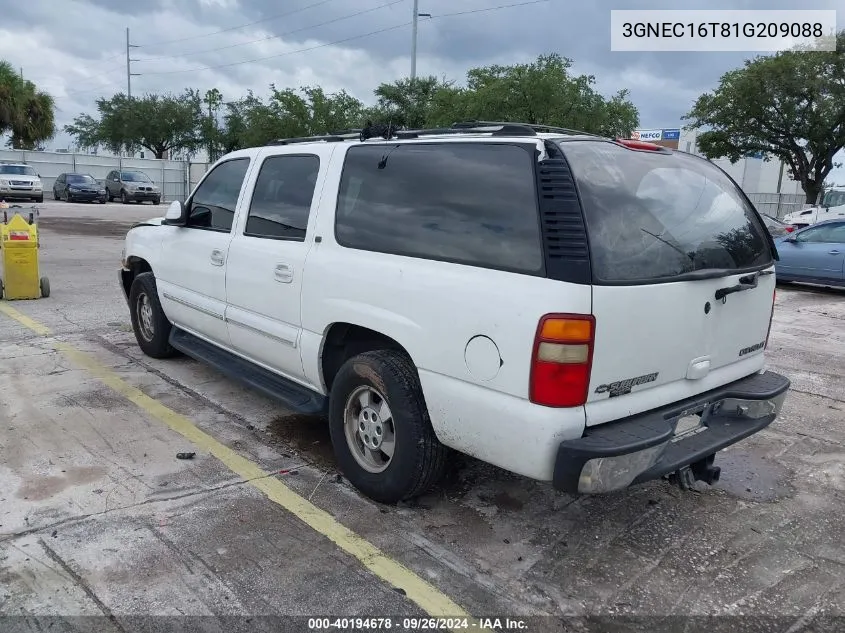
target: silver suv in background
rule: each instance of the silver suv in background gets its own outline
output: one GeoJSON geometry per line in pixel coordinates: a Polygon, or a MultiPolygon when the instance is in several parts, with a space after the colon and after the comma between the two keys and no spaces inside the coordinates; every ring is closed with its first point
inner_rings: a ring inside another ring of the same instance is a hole
{"type": "Polygon", "coordinates": [[[150,201],[157,206],[161,200],[161,189],[143,172],[135,170],[114,170],[108,173],[105,183],[108,201],[112,201],[116,198],[120,198],[122,203],[150,201]]]}
{"type": "Polygon", "coordinates": [[[43,202],[43,186],[39,175],[33,167],[23,163],[0,163],[0,200],[29,199],[39,202],[43,202]]]}

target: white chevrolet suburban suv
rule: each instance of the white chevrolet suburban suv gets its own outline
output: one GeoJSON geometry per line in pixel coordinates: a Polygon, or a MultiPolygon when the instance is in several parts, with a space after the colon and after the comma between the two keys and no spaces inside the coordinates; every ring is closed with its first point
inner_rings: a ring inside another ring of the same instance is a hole
{"type": "Polygon", "coordinates": [[[707,160],[640,141],[613,140],[562,129],[523,124],[475,122],[437,130],[398,131],[378,125],[350,134],[285,140],[228,154],[213,165],[184,203],[173,202],[164,217],[137,225],[128,232],[120,276],[138,345],[155,359],[183,352],[281,401],[291,411],[327,416],[338,467],[362,493],[386,504],[418,495],[435,484],[455,450],[572,493],[600,493],[667,476],[686,488],[698,480],[711,483],[720,477],[714,454],[768,426],[779,413],[790,382],[763,367],[774,302],[776,249],[755,207],[727,175],[707,160]]]}

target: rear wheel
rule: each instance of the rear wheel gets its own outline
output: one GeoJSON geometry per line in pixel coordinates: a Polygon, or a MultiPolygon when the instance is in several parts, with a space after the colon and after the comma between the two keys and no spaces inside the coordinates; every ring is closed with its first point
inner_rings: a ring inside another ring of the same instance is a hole
{"type": "Polygon", "coordinates": [[[106,191],[106,198],[108,202],[112,202],[114,199],[114,197],[111,193],[110,189],[107,188],[106,191]]]}
{"type": "Polygon", "coordinates": [[[340,369],[331,388],[329,418],[332,443],[339,466],[351,483],[367,496],[378,502],[393,503],[420,495],[439,481],[445,470],[448,449],[437,440],[431,424],[415,367],[405,354],[390,349],[363,353],[348,360],[340,369]]]}
{"type": "Polygon", "coordinates": [[[154,358],[168,358],[174,356],[176,352],[169,343],[169,338],[172,326],[163,311],[158,298],[155,278],[152,272],[145,272],[136,276],[131,285],[129,296],[129,302],[131,321],[135,336],[141,350],[147,355],[154,358]]]}
{"type": "Polygon", "coordinates": [[[41,277],[39,282],[41,294],[42,298],[46,298],[50,296],[50,286],[49,279],[45,276],[46,277],[41,277]]]}
{"type": "Polygon", "coordinates": [[[60,201],[60,195],[55,191],[57,190],[53,189],[53,199],[58,201],[59,199],[60,201]]]}

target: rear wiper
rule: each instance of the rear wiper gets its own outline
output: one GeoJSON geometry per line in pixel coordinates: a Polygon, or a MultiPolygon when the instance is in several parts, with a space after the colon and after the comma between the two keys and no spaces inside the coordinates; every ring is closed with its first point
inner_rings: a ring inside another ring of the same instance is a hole
{"type": "Polygon", "coordinates": [[[717,289],[715,293],[715,299],[724,301],[728,295],[734,293],[752,289],[757,287],[760,273],[752,273],[752,274],[744,276],[739,279],[739,284],[733,286],[717,289]]]}
{"type": "Polygon", "coordinates": [[[649,231],[644,228],[640,227],[640,230],[672,248],[686,258],[688,258],[692,263],[694,267],[695,261],[694,256],[686,252],[678,246],[658,235],[649,231]]]}

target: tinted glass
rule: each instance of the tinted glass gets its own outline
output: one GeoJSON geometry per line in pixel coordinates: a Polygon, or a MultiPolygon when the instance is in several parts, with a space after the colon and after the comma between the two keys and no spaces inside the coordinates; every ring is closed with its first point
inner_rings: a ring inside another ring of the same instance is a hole
{"type": "Polygon", "coordinates": [[[586,216],[593,270],[596,280],[612,282],[666,280],[695,271],[731,271],[768,265],[773,262],[768,238],[753,209],[730,179],[718,168],[704,160],[681,153],[663,153],[631,150],[610,142],[573,141],[560,143],[574,173],[586,216]]]}
{"type": "Polygon", "coordinates": [[[35,169],[29,166],[19,165],[0,165],[0,174],[15,175],[37,176],[35,169]]]}
{"type": "Polygon", "coordinates": [[[90,175],[68,174],[67,177],[67,182],[75,184],[92,184],[96,182],[94,178],[90,175]]]}
{"type": "Polygon", "coordinates": [[[246,235],[277,238],[304,239],[319,169],[319,158],[315,156],[277,156],[267,158],[262,165],[255,186],[245,230],[246,235]]]}
{"type": "Polygon", "coordinates": [[[801,242],[816,243],[836,243],[845,242],[845,224],[831,224],[807,229],[799,234],[796,239],[801,242]]]}
{"type": "Polygon", "coordinates": [[[126,182],[151,182],[150,178],[145,174],[141,172],[123,172],[121,179],[126,182]]]}
{"type": "Polygon", "coordinates": [[[824,196],[822,203],[823,206],[832,207],[838,206],[845,205],[845,191],[839,191],[829,190],[824,196]]]}
{"type": "Polygon", "coordinates": [[[521,147],[502,144],[467,143],[355,146],[348,151],[341,181],[336,218],[336,235],[339,243],[350,247],[522,272],[542,272],[542,255],[532,154],[521,147]]]}
{"type": "Polygon", "coordinates": [[[226,161],[215,167],[198,188],[192,198],[188,224],[194,227],[225,231],[231,230],[232,223],[241,188],[249,163],[249,159],[244,158],[226,161]]]}

